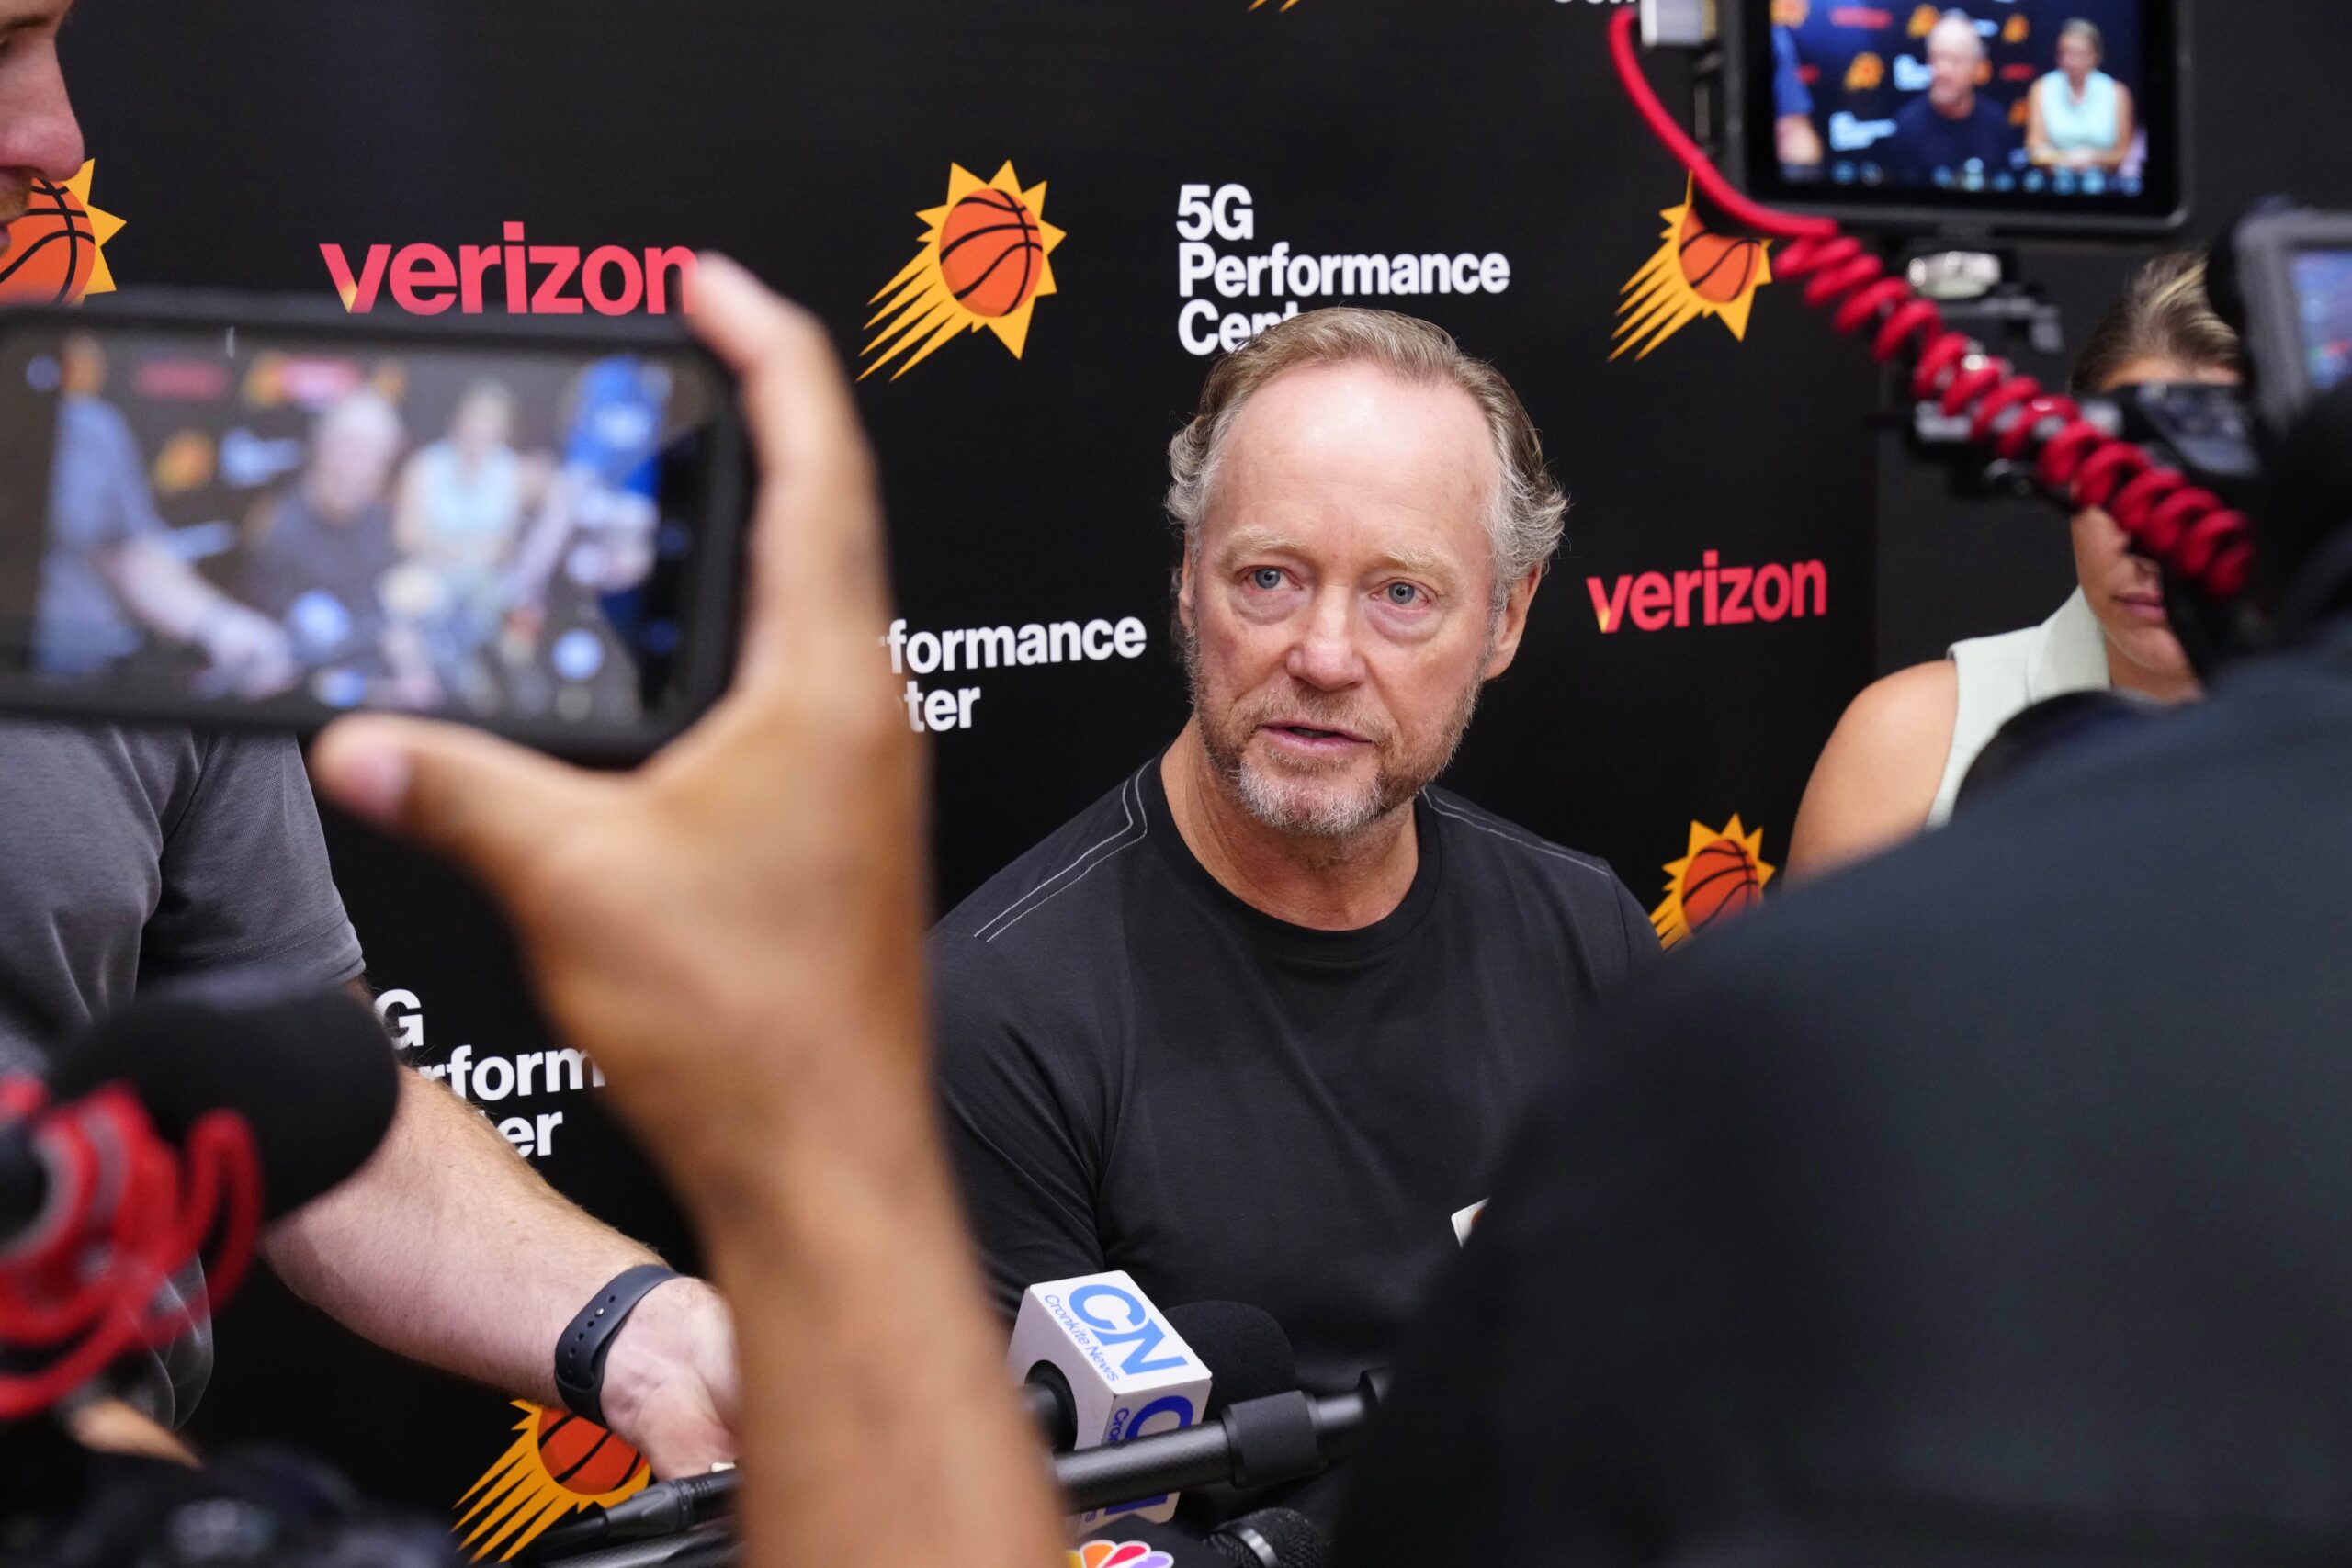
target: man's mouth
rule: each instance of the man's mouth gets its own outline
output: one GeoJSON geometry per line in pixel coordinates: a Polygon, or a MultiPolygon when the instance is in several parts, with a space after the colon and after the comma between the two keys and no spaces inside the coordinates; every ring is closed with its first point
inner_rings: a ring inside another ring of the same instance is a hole
{"type": "Polygon", "coordinates": [[[1308,744],[1326,745],[1357,744],[1363,742],[1364,737],[1351,731],[1335,728],[1316,726],[1304,723],[1284,721],[1269,723],[1262,728],[1292,739],[1308,744]]]}

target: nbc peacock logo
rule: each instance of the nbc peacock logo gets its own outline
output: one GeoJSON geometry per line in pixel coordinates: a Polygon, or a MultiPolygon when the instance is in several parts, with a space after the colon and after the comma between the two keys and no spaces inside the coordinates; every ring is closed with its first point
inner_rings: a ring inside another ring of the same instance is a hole
{"type": "Polygon", "coordinates": [[[88,295],[113,291],[117,287],[102,248],[124,227],[124,220],[90,204],[96,161],[91,159],[69,180],[60,183],[37,176],[31,181],[26,209],[6,226],[6,246],[0,254],[0,302],[75,304],[88,295]]]}
{"type": "Polygon", "coordinates": [[[1057,291],[1049,258],[1064,239],[1064,231],[1043,220],[1046,183],[1023,187],[1010,160],[985,183],[959,164],[951,164],[945,203],[917,213],[925,227],[917,254],[868,302],[877,307],[865,326],[878,330],[861,355],[868,359],[860,380],[897,360],[894,380],[959,336],[987,330],[1017,359],[1023,354],[1036,300],[1057,291]]]}
{"type": "Polygon", "coordinates": [[[470,1501],[452,1532],[473,1527],[461,1542],[478,1562],[492,1558],[510,1560],[555,1524],[591,1506],[608,1506],[640,1492],[650,1481],[650,1466],[636,1450],[602,1427],[567,1411],[515,1400],[523,1416],[512,1428],[517,1435],[506,1450],[458,1502],[461,1508],[470,1501]]]}
{"type": "Polygon", "coordinates": [[[1777,868],[1762,860],[1763,829],[1747,830],[1736,813],[1720,830],[1697,820],[1690,823],[1688,852],[1664,867],[1668,876],[1666,897],[1650,914],[1662,947],[1672,948],[1692,935],[1757,904],[1777,868]]]}
{"type": "Polygon", "coordinates": [[[1101,1540],[1090,1540],[1067,1553],[1067,1568],[1174,1568],[1174,1559],[1169,1553],[1141,1542],[1112,1542],[1101,1540]]]}
{"type": "Polygon", "coordinates": [[[1623,288],[1612,361],[1633,349],[1639,360],[1699,319],[1719,320],[1736,339],[1744,341],[1758,289],[1771,281],[1766,240],[1728,231],[1707,217],[1689,186],[1683,203],[1659,213],[1667,221],[1660,248],[1623,288]]]}

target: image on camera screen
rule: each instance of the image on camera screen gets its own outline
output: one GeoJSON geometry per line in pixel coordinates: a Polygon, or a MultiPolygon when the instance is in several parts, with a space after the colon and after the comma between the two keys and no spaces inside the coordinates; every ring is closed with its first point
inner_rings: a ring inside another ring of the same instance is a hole
{"type": "Polygon", "coordinates": [[[1840,4],[1828,0],[1770,0],[1770,153],[1785,186],[1812,187],[1818,196],[1929,205],[2123,208],[2156,196],[2165,140],[2152,137],[2166,96],[2154,85],[2145,0],[1970,0],[1964,4],[1840,4]]]}
{"type": "Polygon", "coordinates": [[[662,514],[665,451],[697,412],[662,355],[254,344],[224,355],[221,337],[74,332],[17,365],[25,387],[56,414],[28,668],[42,679],[253,702],[303,695],[329,708],[381,707],[488,719],[629,723],[646,708],[649,673],[674,650],[679,634],[660,592],[661,565],[688,548],[687,525],[662,514]]]}
{"type": "Polygon", "coordinates": [[[2303,250],[2294,260],[2294,282],[2300,307],[2307,369],[2314,392],[2330,390],[2352,370],[2352,250],[2332,248],[2303,250]]]}

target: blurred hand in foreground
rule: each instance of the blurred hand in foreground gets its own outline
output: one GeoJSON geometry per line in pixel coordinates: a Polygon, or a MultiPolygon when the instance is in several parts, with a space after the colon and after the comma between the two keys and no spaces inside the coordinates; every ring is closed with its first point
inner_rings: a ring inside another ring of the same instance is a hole
{"type": "Polygon", "coordinates": [[[613,1097],[692,1210],[735,1316],[741,1356],[746,1542],[753,1561],[1053,1562],[1060,1542],[1042,1466],[1001,1372],[1001,1335],[986,1311],[931,1118],[922,963],[924,810],[922,761],[876,647],[888,617],[883,536],[873,467],[846,381],[820,325],[715,255],[701,262],[692,293],[696,331],[736,372],[763,476],[752,534],[746,635],[732,691],[699,724],[633,774],[592,774],[460,727],[371,716],[341,720],[319,739],[312,765],[322,792],[361,818],[442,853],[475,874],[510,914],[538,993],[559,1031],[604,1066],[613,1097]]]}

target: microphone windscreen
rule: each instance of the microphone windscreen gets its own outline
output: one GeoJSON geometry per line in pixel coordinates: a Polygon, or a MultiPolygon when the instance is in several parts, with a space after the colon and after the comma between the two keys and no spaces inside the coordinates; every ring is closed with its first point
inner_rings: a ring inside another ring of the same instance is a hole
{"type": "Polygon", "coordinates": [[[1254,1568],[1325,1568],[1331,1556],[1330,1543],[1311,1519],[1295,1509],[1277,1507],[1260,1510],[1218,1526],[1209,1538],[1212,1544],[1224,1549],[1229,1560],[1254,1568]]]}
{"type": "Polygon", "coordinates": [[[1169,1310],[1167,1316],[1178,1333],[1207,1366],[1213,1379],[1210,1400],[1203,1419],[1213,1418],[1230,1404],[1295,1391],[1299,1384],[1293,1348],[1281,1325],[1262,1309],[1243,1303],[1213,1301],[1190,1303],[1169,1310]]]}
{"type": "Polygon", "coordinates": [[[260,1158],[266,1215],[273,1220],[338,1185],[368,1160],[391,1124],[401,1089],[391,1045],[369,1008],[342,990],[265,991],[214,986],[151,991],[86,1030],[62,1053],[50,1084],[52,1100],[62,1102],[110,1083],[126,1083],[164,1137],[177,1142],[198,1116],[216,1108],[237,1111],[250,1126],[260,1158]]]}

